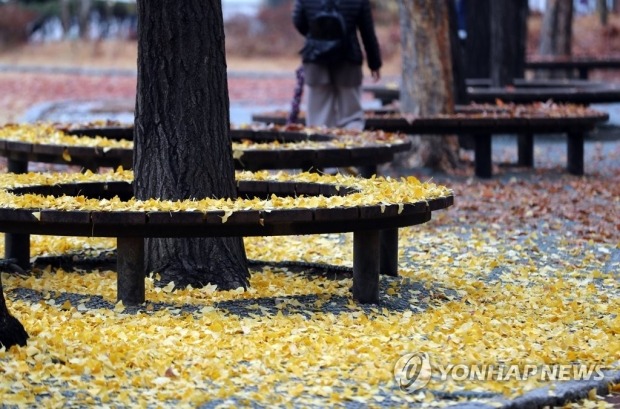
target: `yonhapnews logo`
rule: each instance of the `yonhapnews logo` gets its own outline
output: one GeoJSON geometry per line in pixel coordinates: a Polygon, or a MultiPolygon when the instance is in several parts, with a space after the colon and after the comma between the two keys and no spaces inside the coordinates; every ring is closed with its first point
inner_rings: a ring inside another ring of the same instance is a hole
{"type": "Polygon", "coordinates": [[[393,370],[394,378],[401,390],[412,393],[424,388],[432,379],[440,382],[450,379],[454,381],[508,381],[534,379],[541,381],[599,380],[604,379],[603,366],[595,364],[558,364],[542,365],[526,364],[522,365],[514,364],[453,364],[441,365],[433,363],[428,353],[408,353],[401,356],[396,363],[393,370]]]}

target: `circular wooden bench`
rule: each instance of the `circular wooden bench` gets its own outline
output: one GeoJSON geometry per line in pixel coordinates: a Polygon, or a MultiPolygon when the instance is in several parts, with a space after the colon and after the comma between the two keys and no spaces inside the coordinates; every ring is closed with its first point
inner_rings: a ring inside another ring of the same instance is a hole
{"type": "Polygon", "coordinates": [[[368,120],[373,127],[387,131],[414,134],[439,135],[444,134],[467,134],[472,136],[475,144],[475,173],[478,177],[487,178],[492,177],[492,136],[499,134],[518,134],[518,165],[532,167],[534,160],[534,134],[561,133],[567,135],[567,170],[573,175],[584,175],[584,142],[585,134],[594,129],[596,125],[609,119],[608,114],[576,106],[570,106],[560,110],[546,112],[524,111],[519,113],[512,111],[497,111],[484,114],[467,114],[441,115],[434,117],[404,117],[400,115],[378,115],[368,120]]]}
{"type": "Polygon", "coordinates": [[[580,79],[585,80],[589,77],[589,70],[620,70],[620,57],[616,56],[607,56],[605,57],[562,57],[540,58],[526,61],[525,68],[529,70],[577,70],[580,79]]]}
{"type": "MultiPolygon", "coordinates": [[[[353,266],[353,296],[362,303],[373,303],[379,300],[378,287],[379,274],[397,275],[398,246],[398,228],[424,223],[430,220],[432,211],[447,208],[453,204],[453,194],[446,189],[443,195],[427,200],[390,204],[379,201],[359,205],[306,208],[293,208],[289,207],[245,210],[202,209],[174,211],[159,209],[114,211],[98,209],[88,210],[69,210],[54,208],[19,207],[10,200],[18,201],[15,195],[32,194],[57,197],[79,195],[100,199],[108,199],[117,196],[122,200],[128,200],[134,194],[129,180],[85,183],[63,183],[14,187],[6,190],[9,194],[0,208],[0,231],[22,235],[38,234],[117,238],[117,283],[118,299],[128,306],[145,302],[144,237],[266,236],[350,232],[354,233],[353,266]]],[[[367,191],[360,187],[302,181],[303,174],[291,182],[237,180],[239,198],[269,198],[273,195],[299,198],[321,195],[325,197],[344,196],[354,193],[376,195],[377,191],[367,191]]],[[[23,254],[11,254],[16,258],[29,257],[24,248],[12,248],[23,254]]],[[[370,187],[378,182],[367,180],[370,187]]],[[[193,206],[200,207],[200,203],[192,202],[193,206]]],[[[314,178],[326,178],[314,174],[314,178]]]]}
{"type": "MultiPolygon", "coordinates": [[[[557,103],[571,103],[587,105],[597,103],[609,103],[620,102],[620,86],[607,84],[594,86],[572,85],[562,86],[557,83],[550,83],[555,86],[528,87],[520,86],[502,88],[486,86],[467,86],[468,99],[472,102],[479,103],[493,103],[498,99],[505,102],[522,103],[543,102],[551,100],[557,103]]],[[[392,86],[380,85],[369,85],[364,87],[363,91],[371,94],[384,105],[390,104],[400,99],[400,90],[397,85],[392,86]]]]}
{"type": "MultiPolygon", "coordinates": [[[[253,122],[281,126],[286,125],[289,115],[288,111],[280,110],[274,111],[270,111],[255,113],[251,116],[253,122]]],[[[365,130],[377,130],[378,126],[382,122],[377,122],[375,118],[381,118],[387,116],[393,116],[398,114],[398,111],[393,108],[385,107],[381,109],[370,109],[364,110],[365,130]]],[[[455,108],[456,112],[462,114],[470,114],[474,115],[483,113],[503,111],[503,108],[496,106],[470,104],[472,105],[457,105],[455,108]]],[[[298,119],[298,123],[303,126],[305,123],[305,112],[301,111],[298,119]]]]}
{"type": "MultiPolygon", "coordinates": [[[[340,130],[320,130],[297,126],[292,129],[234,129],[230,131],[233,142],[233,155],[237,169],[257,170],[268,169],[290,169],[313,170],[331,167],[345,167],[358,166],[363,177],[369,177],[377,173],[377,165],[392,161],[395,154],[410,149],[410,142],[404,137],[382,133],[373,134],[367,133],[357,136],[352,132],[340,130]]],[[[73,164],[89,169],[96,169],[100,167],[122,167],[128,169],[132,167],[133,151],[130,144],[123,147],[110,146],[106,147],[93,144],[28,142],[19,140],[0,138],[0,155],[8,158],[8,171],[21,174],[28,170],[28,161],[63,164],[73,164]]],[[[133,127],[120,126],[92,127],[62,129],[66,134],[90,137],[101,137],[118,141],[133,141],[133,127]]]]}
{"type": "MultiPolygon", "coordinates": [[[[534,134],[561,133],[567,134],[567,169],[571,174],[580,175],[584,174],[584,136],[600,123],[609,120],[609,114],[574,105],[539,104],[522,105],[510,104],[500,105],[480,105],[458,106],[456,114],[425,117],[404,116],[392,110],[370,110],[365,113],[366,128],[370,130],[381,130],[409,134],[437,135],[450,134],[467,134],[473,136],[475,157],[475,172],[478,177],[487,178],[492,177],[492,136],[499,134],[518,134],[518,165],[532,167],[534,160],[534,134]]],[[[253,115],[253,120],[275,123],[284,118],[278,111],[253,115]]]]}

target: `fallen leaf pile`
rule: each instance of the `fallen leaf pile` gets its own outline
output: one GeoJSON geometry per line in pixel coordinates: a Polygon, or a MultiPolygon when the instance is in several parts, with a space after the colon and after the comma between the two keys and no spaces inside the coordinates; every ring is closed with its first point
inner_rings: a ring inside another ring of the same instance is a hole
{"type": "Polygon", "coordinates": [[[377,177],[364,179],[343,175],[321,175],[314,173],[289,174],[285,172],[270,173],[266,171],[254,172],[237,172],[237,181],[304,182],[336,185],[338,189],[351,188],[356,192],[343,196],[278,196],[274,194],[268,199],[251,198],[225,199],[215,199],[211,198],[177,201],[169,201],[152,199],[123,201],[117,197],[110,199],[93,199],[82,196],[46,196],[35,194],[15,194],[6,190],[14,187],[73,183],[82,182],[104,182],[119,181],[132,182],[133,172],[120,169],[103,173],[52,173],[0,174],[0,208],[24,208],[36,210],[47,209],[64,210],[103,211],[222,211],[259,210],[348,207],[364,205],[395,205],[420,202],[451,195],[451,191],[447,187],[428,182],[423,183],[414,177],[397,179],[377,177]]]}
{"type": "Polygon", "coordinates": [[[23,142],[35,144],[42,144],[66,146],[79,146],[109,148],[118,148],[133,149],[133,141],[110,139],[98,136],[94,137],[89,137],[70,135],[58,129],[52,123],[31,125],[29,124],[8,124],[0,128],[0,140],[23,142]]]}
{"type": "MultiPolygon", "coordinates": [[[[601,117],[607,115],[603,112],[592,109],[582,105],[566,103],[555,103],[551,101],[526,104],[507,103],[497,99],[496,104],[483,104],[473,103],[461,108],[461,111],[451,114],[438,114],[430,116],[418,117],[422,119],[445,118],[472,119],[481,118],[558,118],[601,117]]],[[[368,111],[366,114],[368,118],[399,118],[403,116],[398,112],[378,112],[368,111]]]]}
{"type": "MultiPolygon", "coordinates": [[[[2,273],[10,310],[23,322],[31,337],[27,346],[0,352],[0,394],[5,405],[69,406],[90,405],[195,407],[204,404],[241,407],[256,404],[268,406],[402,406],[441,407],[465,401],[495,404],[550,384],[539,380],[440,381],[436,373],[422,393],[409,394],[400,390],[393,380],[392,368],[402,353],[426,351],[437,364],[510,363],[523,365],[586,363],[620,371],[620,230],[608,218],[618,220],[618,174],[593,178],[542,178],[535,181],[505,180],[454,182],[457,204],[452,210],[437,213],[430,223],[399,230],[399,278],[382,277],[381,304],[369,307],[356,305],[350,296],[351,277],[310,274],[268,264],[254,271],[248,291],[219,292],[212,286],[174,291],[156,286],[152,278],[147,279],[147,304],[133,315],[116,301],[116,272],[101,269],[80,273],[48,268],[29,278],[2,273]],[[39,295],[37,301],[24,301],[15,294],[27,290],[39,295]],[[78,295],[77,301],[61,297],[65,293],[78,295]],[[96,302],[107,302],[108,308],[96,307],[96,302]]],[[[351,267],[352,234],[245,238],[248,258],[267,262],[302,261],[351,267]]],[[[32,239],[34,254],[115,248],[112,240],[36,237],[32,239]]],[[[595,400],[588,404],[606,406],[595,400]]]]}
{"type": "MultiPolygon", "coordinates": [[[[258,142],[248,138],[240,142],[232,142],[233,152],[249,150],[278,150],[285,149],[290,150],[309,149],[318,150],[325,149],[381,146],[406,143],[407,139],[404,135],[380,131],[367,131],[361,132],[349,130],[331,129],[316,127],[276,126],[245,125],[238,128],[258,131],[279,132],[284,131],[297,132],[308,135],[308,139],[291,142],[270,141],[262,141],[258,142]],[[312,134],[319,134],[334,137],[330,140],[313,140],[312,134]]],[[[8,124],[0,128],[0,140],[24,142],[34,144],[57,145],[71,147],[79,146],[103,148],[133,149],[133,141],[112,139],[101,136],[83,136],[67,134],[64,130],[80,129],[96,127],[123,126],[123,124],[107,121],[80,124],[81,128],[76,125],[69,127],[63,125],[51,123],[25,124],[8,124]]]]}

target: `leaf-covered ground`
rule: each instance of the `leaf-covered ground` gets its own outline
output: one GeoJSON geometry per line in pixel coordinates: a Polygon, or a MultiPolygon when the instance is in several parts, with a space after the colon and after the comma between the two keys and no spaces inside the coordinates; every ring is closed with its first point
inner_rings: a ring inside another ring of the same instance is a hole
{"type": "MultiPolygon", "coordinates": [[[[423,180],[431,177],[455,190],[456,206],[436,213],[431,223],[400,230],[400,278],[381,277],[382,305],[361,308],[350,300],[351,234],[339,235],[245,239],[249,258],[270,263],[253,265],[251,287],[247,292],[220,293],[211,288],[171,291],[148,282],[147,304],[137,311],[115,304],[115,274],[108,264],[82,266],[82,271],[66,271],[40,264],[36,275],[24,277],[2,272],[10,310],[24,323],[31,337],[28,346],[0,352],[0,406],[61,407],[109,406],[113,407],[324,406],[367,407],[474,405],[510,403],[524,408],[553,403],[553,395],[595,398],[577,403],[578,407],[606,406],[591,393],[592,384],[563,389],[561,385],[534,396],[531,391],[549,386],[549,382],[441,382],[435,377],[421,394],[402,393],[393,380],[392,367],[405,352],[427,352],[436,363],[599,364],[616,370],[611,376],[619,384],[620,339],[619,296],[620,286],[620,147],[617,136],[586,143],[586,177],[573,177],[564,172],[566,146],[563,139],[536,140],[536,171],[496,166],[497,177],[487,182],[474,178],[471,163],[451,177],[413,172],[423,180]],[[273,264],[283,260],[330,264],[342,269],[303,268],[273,264]]],[[[32,104],[50,100],[134,97],[134,78],[2,73],[0,77],[0,122],[18,120],[32,104]]],[[[230,77],[231,102],[271,105],[288,103],[295,80],[252,76],[243,80],[230,77]]],[[[95,254],[115,248],[114,240],[38,237],[33,238],[33,255],[95,254]]],[[[494,164],[515,160],[514,142],[494,139],[494,164]]]]}
{"type": "MultiPolygon", "coordinates": [[[[430,223],[400,230],[399,278],[381,277],[381,305],[360,307],[353,302],[349,291],[352,242],[351,234],[245,239],[249,258],[266,263],[254,263],[250,290],[222,293],[209,288],[174,291],[148,281],[146,306],[129,310],[115,303],[115,274],[106,263],[74,272],[40,265],[36,275],[25,277],[3,273],[9,306],[30,332],[29,346],[0,352],[0,394],[3,406],[133,406],[208,407],[229,406],[390,407],[397,406],[500,405],[512,401],[531,408],[536,398],[532,391],[553,384],[534,380],[440,382],[436,376],[420,394],[403,393],[393,380],[393,364],[406,352],[427,352],[437,364],[599,364],[613,371],[608,379],[620,383],[620,236],[620,142],[603,141],[604,160],[593,161],[597,143],[587,143],[587,177],[568,176],[561,168],[562,158],[549,154],[565,144],[543,144],[544,156],[535,171],[500,167],[496,178],[485,182],[465,176],[434,177],[455,190],[456,206],[436,213],[430,223]],[[339,269],[302,268],[281,261],[303,261],[343,267],[339,269]]],[[[114,239],[33,238],[33,254],[52,255],[114,249],[114,239]]],[[[571,388],[573,398],[589,396],[594,399],[577,405],[607,405],[596,398],[591,385],[571,388]]],[[[546,397],[564,394],[561,384],[541,393],[546,397]]]]}

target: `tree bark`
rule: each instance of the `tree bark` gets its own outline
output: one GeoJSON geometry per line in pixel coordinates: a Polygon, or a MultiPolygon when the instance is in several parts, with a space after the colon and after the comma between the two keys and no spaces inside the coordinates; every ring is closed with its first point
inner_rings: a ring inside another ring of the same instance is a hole
{"type": "Polygon", "coordinates": [[[459,38],[458,31],[458,19],[455,1],[452,1],[447,3],[448,9],[450,43],[453,78],[453,92],[455,104],[460,104],[464,105],[470,102],[467,93],[464,60],[464,54],[463,44],[459,38]]]}
{"type": "Polygon", "coordinates": [[[608,22],[608,18],[609,10],[607,4],[607,0],[597,0],[597,10],[599,17],[600,22],[602,26],[607,26],[608,22]]]}
{"type": "MultiPolygon", "coordinates": [[[[139,24],[138,43],[138,79],[135,121],[134,169],[135,175],[134,189],[137,199],[157,198],[166,200],[197,199],[209,197],[236,199],[236,192],[231,140],[229,134],[229,105],[221,0],[163,0],[159,2],[139,0],[137,4],[139,24]]],[[[145,245],[145,265],[148,272],[158,272],[164,282],[174,281],[176,286],[216,284],[220,289],[247,287],[249,275],[242,237],[218,238],[147,239],[145,245]]]]}
{"type": "Polygon", "coordinates": [[[61,23],[63,30],[63,37],[67,37],[70,29],[71,23],[71,17],[69,7],[69,0],[60,0],[60,15],[61,23]]]}
{"type": "Polygon", "coordinates": [[[491,1],[490,14],[491,52],[490,75],[493,86],[502,87],[513,84],[515,78],[523,78],[525,70],[525,52],[528,8],[528,0],[513,0],[509,1],[491,1]]]}
{"type": "MultiPolygon", "coordinates": [[[[402,81],[400,97],[401,112],[405,115],[426,116],[442,113],[450,114],[454,112],[454,98],[452,62],[451,33],[449,14],[449,4],[454,0],[399,0],[402,50],[402,81]]],[[[413,150],[397,159],[397,165],[407,168],[426,166],[433,169],[446,171],[458,166],[458,141],[456,136],[426,136],[414,145],[413,150]]]]}
{"type": "MultiPolygon", "coordinates": [[[[541,36],[539,50],[540,56],[554,56],[569,57],[572,52],[572,36],[573,4],[573,0],[547,0],[541,30],[541,36]]],[[[536,78],[568,78],[571,73],[565,70],[541,70],[536,73],[536,78]]]]}
{"type": "Polygon", "coordinates": [[[79,21],[80,38],[84,40],[88,39],[89,21],[91,8],[92,4],[91,5],[91,0],[80,0],[79,12],[78,23],[79,21]]]}
{"type": "Polygon", "coordinates": [[[490,78],[490,54],[491,40],[490,0],[463,0],[462,7],[465,7],[465,14],[467,37],[465,41],[465,69],[467,78],[490,78]]]}

